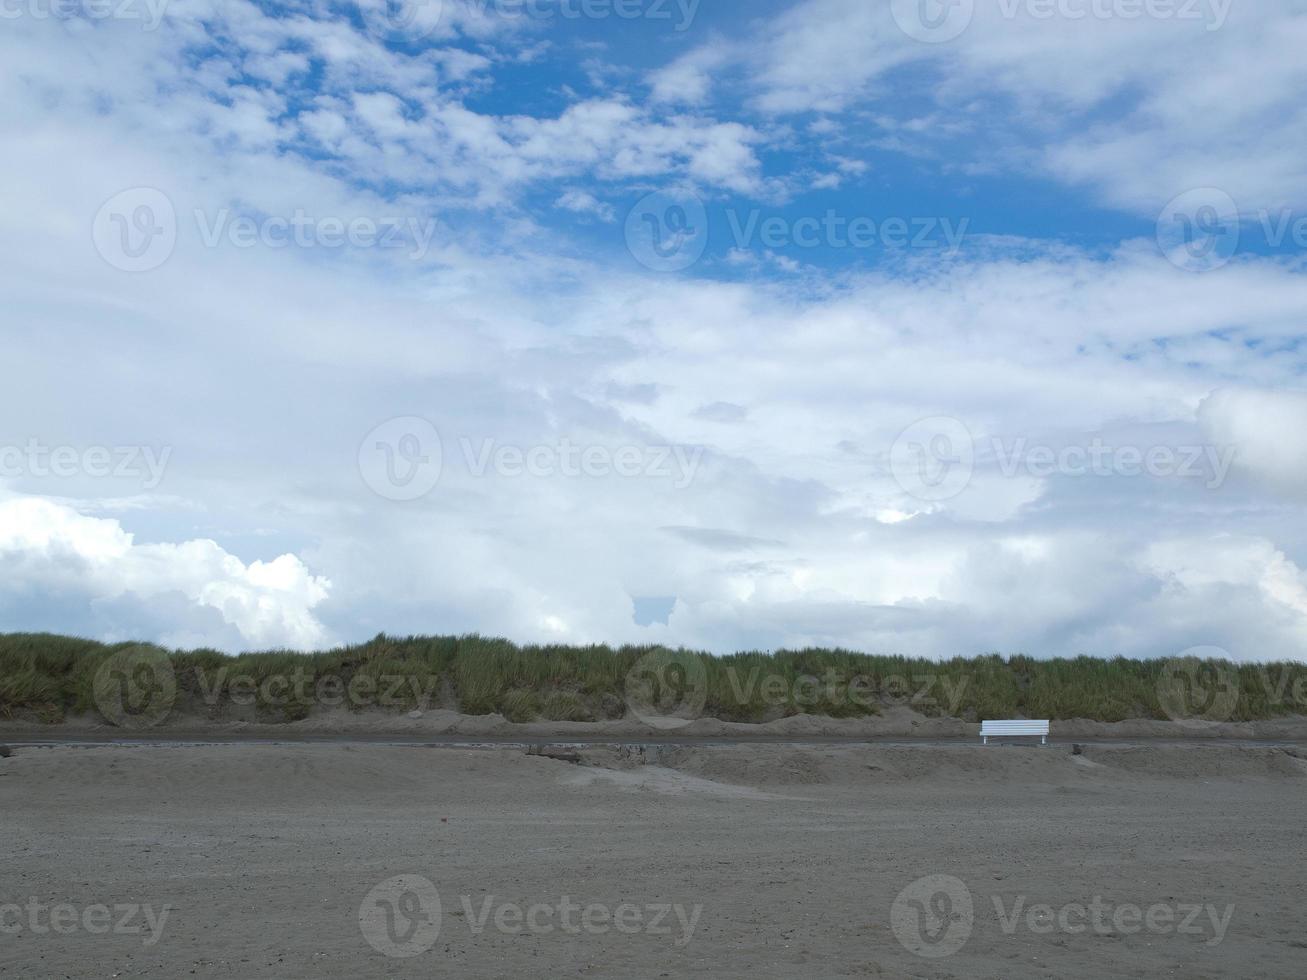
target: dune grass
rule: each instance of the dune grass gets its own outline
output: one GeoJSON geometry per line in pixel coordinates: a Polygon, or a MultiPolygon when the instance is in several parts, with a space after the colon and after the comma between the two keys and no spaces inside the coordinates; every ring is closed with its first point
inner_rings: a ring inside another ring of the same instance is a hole
{"type": "MultiPolygon", "coordinates": [[[[1001,717],[1082,718],[1104,721],[1168,717],[1166,661],[1091,658],[1057,659],[990,655],[939,661],[824,649],[749,652],[720,657],[638,646],[524,646],[478,635],[397,638],[381,635],[365,643],[312,654],[270,651],[228,656],[214,650],[154,651],[174,671],[179,709],[201,711],[242,703],[270,722],[301,719],[319,705],[405,709],[445,705],[468,714],[499,713],[516,722],[538,719],[589,721],[621,717],[629,711],[628,682],[652,656],[677,665],[675,675],[664,679],[675,701],[690,703],[693,714],[750,723],[802,713],[838,717],[870,716],[900,703],[925,714],[976,720],[1001,717]]],[[[142,644],[109,644],[57,634],[0,633],[0,716],[25,716],[51,722],[95,711],[94,676],[110,656],[142,644]]],[[[1307,663],[1236,664],[1221,661],[1183,664],[1198,680],[1216,678],[1238,693],[1225,703],[1221,717],[1238,722],[1307,713],[1307,663]]]]}

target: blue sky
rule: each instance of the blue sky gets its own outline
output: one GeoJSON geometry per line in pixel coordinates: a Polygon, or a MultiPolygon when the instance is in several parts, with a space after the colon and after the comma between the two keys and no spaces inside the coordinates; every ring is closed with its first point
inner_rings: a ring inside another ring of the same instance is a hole
{"type": "Polygon", "coordinates": [[[0,218],[7,383],[0,395],[0,625],[225,648],[322,647],[386,632],[485,632],[525,641],[681,644],[718,650],[822,644],[935,656],[984,652],[1161,656],[1212,644],[1238,658],[1301,657],[1307,635],[1305,311],[1307,4],[1185,0],[805,0],[743,4],[604,2],[263,3],[138,0],[52,15],[46,0],[21,0],[0,23],[0,111],[7,175],[0,218]]]}

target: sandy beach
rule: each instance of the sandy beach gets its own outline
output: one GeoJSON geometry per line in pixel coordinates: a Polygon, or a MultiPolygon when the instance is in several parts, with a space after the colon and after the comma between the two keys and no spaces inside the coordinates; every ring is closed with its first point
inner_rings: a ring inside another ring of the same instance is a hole
{"type": "Polygon", "coordinates": [[[1307,753],[1293,749],[1217,745],[1089,747],[1077,756],[1067,746],[805,747],[774,745],[580,751],[578,761],[528,755],[519,749],[439,749],[357,745],[216,745],[179,747],[24,747],[0,762],[0,826],[7,846],[0,896],[0,976],[11,977],[642,977],[1294,977],[1307,961],[1307,918],[1298,899],[1307,884],[1307,753]]]}

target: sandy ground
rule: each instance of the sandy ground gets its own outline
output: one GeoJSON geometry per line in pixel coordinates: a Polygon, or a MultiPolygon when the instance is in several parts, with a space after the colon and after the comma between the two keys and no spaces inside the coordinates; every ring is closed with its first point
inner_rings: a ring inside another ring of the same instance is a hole
{"type": "Polygon", "coordinates": [[[621,977],[1301,977],[1307,974],[1307,752],[1242,746],[1090,748],[1077,757],[1064,747],[975,746],[802,748],[764,745],[623,752],[588,749],[578,765],[508,749],[469,750],[308,744],[168,747],[22,748],[0,763],[0,977],[621,977]]]}
{"type": "MultiPolygon", "coordinates": [[[[162,723],[139,729],[118,729],[96,714],[69,717],[57,725],[38,724],[33,718],[0,719],[0,740],[98,734],[110,738],[123,736],[216,735],[279,738],[302,736],[399,736],[448,735],[517,737],[638,739],[650,736],[716,738],[773,736],[787,738],[818,736],[861,738],[978,738],[980,724],[949,717],[929,717],[902,705],[891,705],[875,716],[842,719],[800,714],[764,723],[734,723],[706,717],[687,722],[651,723],[630,715],[621,719],[590,722],[539,721],[513,724],[499,714],[467,715],[443,707],[405,713],[375,708],[356,710],[316,707],[308,718],[293,723],[262,723],[252,708],[243,719],[232,705],[217,713],[176,709],[162,723]]],[[[1054,721],[1053,736],[1060,740],[1083,738],[1116,739],[1141,738],[1307,740],[1307,716],[1287,716],[1279,719],[1250,722],[1221,722],[1138,719],[1110,723],[1081,719],[1054,721]]]]}

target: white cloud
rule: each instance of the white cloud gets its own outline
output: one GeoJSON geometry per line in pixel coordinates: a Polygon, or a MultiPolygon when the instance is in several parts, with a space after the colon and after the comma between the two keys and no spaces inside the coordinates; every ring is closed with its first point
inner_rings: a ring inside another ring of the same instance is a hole
{"type": "Polygon", "coordinates": [[[1115,16],[1059,16],[1057,10],[1086,11],[1091,5],[977,4],[968,28],[948,43],[928,44],[909,38],[893,19],[890,4],[856,0],[803,0],[728,47],[711,41],[652,75],[655,96],[703,103],[708,89],[700,63],[719,68],[731,61],[742,68],[754,107],[766,113],[837,113],[869,108],[892,138],[880,136],[855,116],[854,134],[909,152],[931,151],[965,172],[1036,172],[1092,187],[1111,205],[1155,215],[1170,198],[1190,188],[1216,186],[1231,194],[1247,214],[1263,208],[1307,205],[1301,163],[1307,152],[1307,109],[1298,96],[1307,83],[1307,68],[1299,54],[1307,40],[1307,11],[1296,4],[1201,3],[1166,6],[1185,15],[1151,18],[1136,4],[1095,4],[1092,9],[1126,12],[1115,16]],[[908,126],[924,98],[938,109],[927,128],[908,126]]]}
{"type": "MultiPolygon", "coordinates": [[[[167,135],[151,145],[162,153],[205,146],[220,159],[283,161],[285,156],[304,154],[307,161],[354,182],[397,186],[449,207],[496,207],[511,203],[517,192],[533,183],[586,175],[613,178],[686,177],[710,186],[748,191],[758,185],[760,165],[752,149],[761,137],[748,126],[689,114],[664,117],[619,97],[576,99],[555,115],[493,114],[470,108],[466,96],[484,84],[503,56],[443,45],[406,55],[339,17],[276,16],[243,0],[213,8],[174,5],[155,31],[143,32],[132,22],[106,20],[83,32],[66,32],[57,20],[8,19],[0,53],[7,70],[0,82],[5,114],[13,121],[42,118],[33,94],[59,102],[65,112],[97,116],[116,133],[167,135]]],[[[449,39],[484,19],[470,6],[447,4],[450,10],[434,40],[449,39]]],[[[514,33],[513,18],[490,17],[487,23],[514,33]]]]}
{"type": "Polygon", "coordinates": [[[1191,598],[1195,607],[1207,600],[1216,614],[1227,619],[1225,644],[1240,649],[1240,659],[1268,659],[1273,656],[1296,660],[1307,656],[1307,573],[1268,540],[1242,535],[1218,534],[1209,536],[1159,541],[1148,549],[1144,561],[1151,571],[1191,598]],[[1244,621],[1241,604],[1259,609],[1265,621],[1253,624],[1244,621]],[[1279,630],[1280,640],[1267,649],[1261,637],[1279,630]],[[1224,604],[1231,598],[1237,603],[1231,608],[1224,604]],[[1242,628],[1248,628],[1248,633],[1240,637],[1242,628]]]}
{"type": "Polygon", "coordinates": [[[611,204],[599,201],[596,197],[588,192],[574,188],[566,191],[554,202],[556,207],[579,214],[593,215],[603,222],[610,223],[616,220],[616,210],[611,204]]]}
{"type": "Polygon", "coordinates": [[[713,86],[713,72],[727,65],[735,56],[728,46],[718,43],[709,43],[697,48],[666,65],[649,73],[647,80],[651,88],[651,99],[657,103],[671,103],[694,105],[707,101],[713,86]]]}
{"type": "Polygon", "coordinates": [[[1218,445],[1235,450],[1235,466],[1272,488],[1297,495],[1307,490],[1307,391],[1221,389],[1204,398],[1198,414],[1206,437],[1218,445]]]}
{"type": "Polygon", "coordinates": [[[297,557],[287,553],[267,562],[244,563],[211,540],[192,540],[179,543],[137,544],[116,520],[85,516],[52,501],[29,497],[0,498],[0,553],[5,591],[37,587],[86,593],[91,603],[127,596],[147,601],[178,592],[194,606],[216,610],[250,648],[281,646],[316,648],[326,644],[329,634],[311,611],[330,594],[329,580],[313,575],[297,557]]]}
{"type": "MultiPolygon", "coordinates": [[[[824,1],[795,7],[755,38],[690,54],[646,78],[656,97],[555,88],[520,112],[495,72],[509,61],[489,24],[474,52],[438,47],[413,56],[387,49],[344,21],[276,20],[240,2],[172,21],[156,35],[78,34],[24,20],[0,38],[0,128],[6,136],[10,205],[0,212],[0,284],[7,369],[0,445],[163,445],[174,450],[161,487],[18,474],[0,508],[0,604],[41,625],[235,647],[361,639],[378,631],[483,632],[580,642],[650,641],[725,649],[828,643],[943,656],[981,651],[1160,655],[1211,642],[1242,656],[1302,656],[1304,539],[1287,488],[1301,487],[1301,339],[1307,286],[1297,265],[1248,257],[1202,277],[1171,268],[1148,241],[1095,251],[1022,239],[980,239],[947,264],[915,256],[836,276],[780,253],[712,259],[681,276],[643,277],[625,252],[612,201],[670,181],[754,196],[771,185],[769,151],[807,138],[786,127],[732,122],[712,81],[724,76],[767,112],[830,111],[805,131],[839,176],[870,171],[843,140],[871,101],[888,115],[875,127],[908,147],[980,128],[986,99],[1011,100],[993,139],[1026,139],[1021,164],[1098,182],[1113,200],[1141,202],[1177,178],[1164,147],[1204,149],[1216,139],[1206,118],[1187,136],[1175,121],[1201,115],[1214,96],[1177,82],[1190,40],[1160,55],[1155,30],[1079,44],[1066,32],[996,34],[980,21],[956,51],[907,47],[874,5],[824,1]],[[975,436],[1061,446],[1100,437],[1173,447],[1208,440],[1235,447],[1248,480],[1214,488],[1183,479],[1007,475],[983,452],[968,488],[943,502],[914,499],[889,470],[889,448],[907,425],[939,414],[960,418],[975,436]],[[90,221],[108,197],[133,185],[166,189],[183,220],[196,211],[440,219],[430,254],[207,246],[183,223],[173,256],[140,277],[114,270],[93,251],[90,221]],[[486,443],[515,450],[572,445],[705,450],[689,486],[664,477],[477,476],[464,451],[486,443]],[[358,475],[359,442],[382,421],[427,417],[443,436],[443,474],[430,496],[404,505],[373,494],[358,475]],[[541,226],[553,206],[605,219],[588,249],[541,226]],[[900,105],[885,79],[909,61],[934,71],[919,105],[900,105]],[[1117,132],[1102,107],[1138,88],[1192,100],[1183,109],[1132,101],[1117,132]],[[677,596],[668,622],[633,623],[631,596],[677,596]],[[1166,124],[1125,149],[1126,129],[1155,117],[1166,124]],[[694,277],[725,267],[756,277],[745,284],[694,277]],[[1057,155],[1076,142],[1105,174],[1057,155]],[[746,57],[743,82],[726,69],[725,57],[746,57]],[[320,83],[303,81],[304,58],[320,65],[320,83]]],[[[1211,158],[1262,196],[1286,174],[1279,123],[1258,143],[1266,161],[1211,158]]],[[[1258,89],[1244,104],[1274,116],[1279,99],[1258,89]]],[[[1265,31],[1244,25],[1228,35],[1237,47],[1265,31]]],[[[1276,47],[1267,84],[1288,77],[1276,47]]],[[[461,19],[435,40],[466,36],[461,19]]]]}

